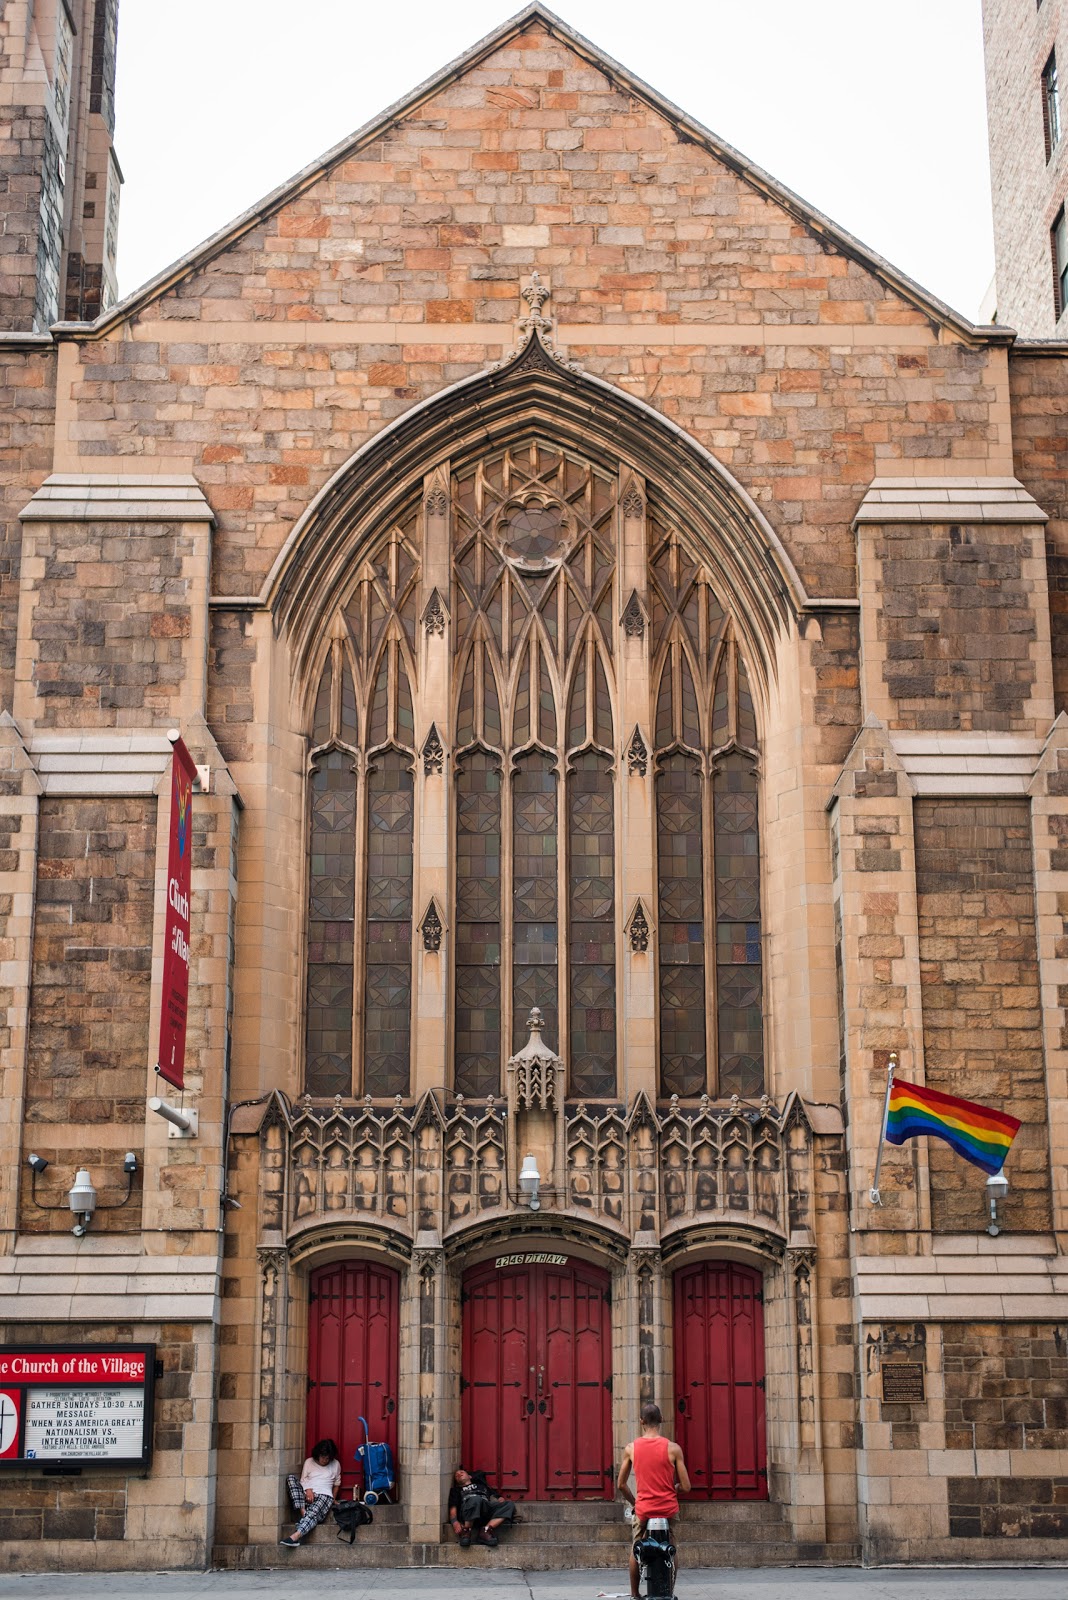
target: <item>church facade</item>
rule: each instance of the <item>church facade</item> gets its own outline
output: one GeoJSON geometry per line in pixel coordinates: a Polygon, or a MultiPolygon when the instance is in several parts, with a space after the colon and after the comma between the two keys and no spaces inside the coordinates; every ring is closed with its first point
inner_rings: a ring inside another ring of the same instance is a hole
{"type": "MultiPolygon", "coordinates": [[[[465,1561],[442,1523],[452,1468],[478,1465],[524,1506],[525,1523],[487,1563],[579,1566],[625,1559],[614,1473],[643,1401],[660,1403],[690,1462],[687,1562],[1043,1560],[1061,1555],[1068,1511],[1068,648],[1063,621],[1066,348],[969,324],[535,4],[135,295],[85,321],[42,319],[38,279],[10,280],[0,645],[3,969],[0,1353],[26,1347],[153,1347],[152,1453],[136,1468],[10,1460],[0,1527],[11,1568],[110,1567],[277,1564],[285,1477],[320,1436],[337,1438],[347,1487],[366,1431],[395,1450],[398,1494],[357,1537],[361,1566],[465,1561]],[[192,1138],[151,1112],[161,1002],[173,727],[196,759],[186,1111],[198,1114],[192,1138]],[[891,1054],[903,1079],[1009,1111],[1021,1122],[994,1217],[982,1174],[933,1139],[884,1150],[877,1204],[871,1196],[891,1054]],[[85,1169],[99,1192],[89,1230],[73,1238],[66,1190],[85,1169]]],[[[307,1566],[349,1558],[325,1528],[294,1559],[307,1566]]]]}

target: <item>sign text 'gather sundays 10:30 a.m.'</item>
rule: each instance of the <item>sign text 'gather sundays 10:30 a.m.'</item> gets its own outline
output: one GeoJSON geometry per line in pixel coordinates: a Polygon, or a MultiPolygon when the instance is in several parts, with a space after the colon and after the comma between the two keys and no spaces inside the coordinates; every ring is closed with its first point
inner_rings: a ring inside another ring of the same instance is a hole
{"type": "Polygon", "coordinates": [[[165,936],[158,1070],[165,1080],[178,1089],[184,1089],[184,1064],[189,984],[192,829],[192,793],[197,769],[184,741],[172,735],[173,753],[171,766],[170,809],[165,936]]]}

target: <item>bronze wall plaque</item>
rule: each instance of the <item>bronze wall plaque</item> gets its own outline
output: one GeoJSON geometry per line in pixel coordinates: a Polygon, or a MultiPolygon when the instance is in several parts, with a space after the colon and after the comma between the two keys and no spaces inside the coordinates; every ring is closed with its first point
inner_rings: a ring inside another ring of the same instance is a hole
{"type": "Polygon", "coordinates": [[[890,1362],[882,1365],[882,1403],[925,1403],[925,1366],[919,1362],[890,1362]]]}

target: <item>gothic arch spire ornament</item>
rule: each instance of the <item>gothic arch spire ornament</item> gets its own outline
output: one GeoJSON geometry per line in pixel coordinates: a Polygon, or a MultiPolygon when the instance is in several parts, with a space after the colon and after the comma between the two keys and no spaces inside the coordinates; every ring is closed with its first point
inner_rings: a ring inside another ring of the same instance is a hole
{"type": "Polygon", "coordinates": [[[626,751],[628,771],[631,776],[645,777],[648,769],[648,748],[639,727],[636,725],[626,751]]]}

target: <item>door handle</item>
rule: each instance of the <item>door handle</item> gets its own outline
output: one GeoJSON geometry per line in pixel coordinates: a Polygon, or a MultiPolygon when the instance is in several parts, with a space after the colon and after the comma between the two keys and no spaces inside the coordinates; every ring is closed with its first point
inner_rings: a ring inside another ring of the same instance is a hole
{"type": "Polygon", "coordinates": [[[392,1415],[396,1408],[396,1403],[394,1398],[390,1397],[385,1401],[385,1410],[387,1415],[392,1415]]]}
{"type": "Polygon", "coordinates": [[[677,1408],[680,1415],[686,1415],[688,1402],[687,1397],[683,1396],[678,1399],[677,1408]]]}
{"type": "Polygon", "coordinates": [[[525,1414],[529,1416],[533,1415],[535,1411],[535,1404],[534,1400],[528,1398],[525,1402],[525,1414]]]}

